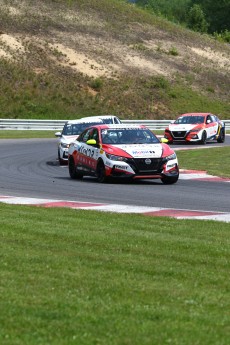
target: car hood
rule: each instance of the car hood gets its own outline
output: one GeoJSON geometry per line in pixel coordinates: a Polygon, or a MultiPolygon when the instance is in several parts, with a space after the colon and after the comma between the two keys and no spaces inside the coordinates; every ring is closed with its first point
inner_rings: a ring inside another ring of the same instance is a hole
{"type": "Polygon", "coordinates": [[[147,158],[145,157],[154,158],[160,158],[162,155],[163,148],[161,144],[160,143],[158,144],[143,144],[119,145],[113,145],[105,147],[106,151],[107,152],[114,155],[129,157],[138,158],[147,158]],[[125,151],[127,155],[124,154],[125,151]]]}
{"type": "Polygon", "coordinates": [[[60,141],[64,143],[69,144],[77,139],[79,135],[77,135],[65,136],[63,135],[60,140],[60,141]]]}
{"type": "Polygon", "coordinates": [[[195,128],[196,127],[200,127],[203,125],[201,124],[170,124],[169,126],[169,130],[172,131],[190,131],[190,130],[195,128]]]}

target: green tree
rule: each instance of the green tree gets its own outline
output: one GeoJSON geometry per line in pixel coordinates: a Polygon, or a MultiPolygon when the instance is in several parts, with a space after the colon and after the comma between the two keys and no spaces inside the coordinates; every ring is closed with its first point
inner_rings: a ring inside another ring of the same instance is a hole
{"type": "Polygon", "coordinates": [[[187,23],[188,27],[195,31],[201,32],[203,33],[207,32],[208,26],[208,24],[205,18],[204,12],[199,4],[194,4],[190,9],[188,14],[188,18],[187,23]]]}
{"type": "Polygon", "coordinates": [[[192,0],[136,0],[136,4],[140,6],[148,9],[153,11],[154,13],[165,16],[168,19],[175,22],[185,22],[188,9],[190,6],[190,1],[192,0]]]}
{"type": "Polygon", "coordinates": [[[206,17],[206,19],[209,24],[208,33],[220,32],[218,33],[226,31],[224,30],[230,31],[230,22],[229,18],[230,14],[230,0],[191,0],[191,4],[199,4],[204,12],[206,17]]]}

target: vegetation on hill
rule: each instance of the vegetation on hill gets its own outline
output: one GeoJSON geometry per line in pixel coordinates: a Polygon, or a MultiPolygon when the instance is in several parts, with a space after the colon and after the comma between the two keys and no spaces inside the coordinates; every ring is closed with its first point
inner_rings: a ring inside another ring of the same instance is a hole
{"type": "Polygon", "coordinates": [[[230,42],[230,22],[228,16],[229,15],[225,15],[230,12],[230,1],[222,0],[217,1],[215,0],[133,0],[132,2],[153,12],[163,16],[172,21],[186,25],[190,28],[196,31],[204,32],[208,32],[228,42],[230,42]]]}
{"type": "Polygon", "coordinates": [[[100,114],[115,114],[125,119],[171,119],[182,113],[192,111],[208,111],[219,114],[222,119],[228,119],[230,111],[229,93],[230,67],[230,45],[214,40],[211,36],[200,34],[184,28],[163,18],[124,1],[112,0],[58,0],[54,1],[48,0],[29,0],[16,1],[0,0],[0,117],[7,118],[68,119],[100,114]]]}

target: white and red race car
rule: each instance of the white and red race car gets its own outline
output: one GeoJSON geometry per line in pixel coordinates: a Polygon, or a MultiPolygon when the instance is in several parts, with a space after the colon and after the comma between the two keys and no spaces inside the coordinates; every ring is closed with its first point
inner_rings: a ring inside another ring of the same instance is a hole
{"type": "Polygon", "coordinates": [[[216,140],[217,142],[222,143],[225,141],[225,126],[224,122],[220,120],[217,116],[209,113],[187,113],[182,115],[181,115],[165,129],[164,137],[168,140],[169,143],[180,142],[194,142],[204,144],[208,141],[216,140]]]}
{"type": "Polygon", "coordinates": [[[160,179],[165,184],[172,184],[177,182],[179,175],[178,161],[175,152],[165,143],[168,141],[162,138],[162,142],[146,127],[142,125],[131,125],[122,124],[118,125],[102,125],[92,126],[82,132],[74,142],[70,144],[68,155],[69,176],[74,179],[80,179],[84,176],[96,176],[99,182],[104,182],[110,178],[149,179],[160,179]]]}

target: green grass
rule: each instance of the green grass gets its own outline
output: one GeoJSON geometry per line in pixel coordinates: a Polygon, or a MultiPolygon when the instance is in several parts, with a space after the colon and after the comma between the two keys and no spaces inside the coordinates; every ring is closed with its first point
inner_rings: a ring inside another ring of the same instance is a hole
{"type": "Polygon", "coordinates": [[[54,138],[55,136],[55,132],[58,132],[56,131],[51,131],[29,130],[0,130],[0,139],[14,139],[33,138],[54,138]]]}
{"type": "Polygon", "coordinates": [[[179,163],[180,168],[187,169],[203,170],[207,171],[207,173],[212,175],[230,178],[230,163],[229,165],[230,157],[230,147],[225,147],[213,148],[208,148],[187,150],[178,150],[176,151],[179,163]]]}
{"type": "Polygon", "coordinates": [[[1,247],[0,296],[1,311],[0,316],[0,345],[31,345],[44,344],[55,345],[128,344],[132,345],[149,344],[200,344],[205,345],[228,344],[230,335],[229,322],[230,293],[229,286],[229,245],[229,225],[212,221],[178,220],[137,215],[112,214],[89,211],[62,209],[44,209],[35,207],[0,204],[1,215],[0,224],[1,247]]]}

